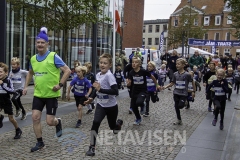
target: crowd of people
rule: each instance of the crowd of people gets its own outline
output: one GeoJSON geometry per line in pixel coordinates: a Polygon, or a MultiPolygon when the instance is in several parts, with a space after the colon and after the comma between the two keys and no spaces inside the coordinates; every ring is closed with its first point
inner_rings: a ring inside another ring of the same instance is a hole
{"type": "MultiPolygon", "coordinates": [[[[78,115],[76,118],[76,128],[81,127],[83,118],[83,107],[88,106],[87,115],[95,111],[91,129],[89,150],[86,153],[87,156],[95,156],[96,136],[99,132],[99,128],[105,116],[107,117],[109,128],[113,130],[113,134],[117,134],[123,125],[123,120],[118,119],[118,105],[116,97],[119,95],[119,89],[124,89],[124,82],[128,89],[131,100],[129,107],[129,114],[134,113],[135,117],[133,121],[133,125],[140,125],[142,121],[142,116],[146,117],[150,116],[150,102],[157,103],[162,98],[158,96],[158,92],[167,89],[171,90],[172,86],[175,86],[173,90],[173,98],[176,115],[176,121],[172,124],[177,125],[182,125],[181,108],[190,109],[190,102],[194,102],[195,94],[197,90],[201,91],[201,81],[205,87],[206,98],[209,102],[208,111],[214,113],[214,118],[211,124],[215,127],[220,113],[220,129],[224,129],[224,115],[226,104],[226,100],[231,101],[232,88],[236,89],[238,95],[240,80],[240,68],[239,63],[230,56],[226,58],[216,56],[207,58],[202,56],[196,51],[192,57],[188,58],[183,58],[174,50],[171,55],[167,53],[161,56],[162,64],[158,68],[154,61],[149,61],[146,68],[142,68],[142,56],[138,49],[131,57],[127,58],[124,51],[120,56],[117,52],[115,61],[116,67],[116,71],[112,74],[111,69],[114,60],[110,54],[103,53],[99,59],[99,66],[100,72],[95,75],[91,72],[92,66],[91,62],[86,62],[83,66],[77,59],[74,63],[74,75],[69,87],[67,89],[67,99],[70,100],[70,92],[74,93],[78,115]]],[[[12,101],[16,109],[16,117],[20,116],[22,110],[22,120],[26,120],[26,112],[21,102],[20,97],[27,94],[27,87],[34,74],[34,94],[32,106],[32,113],[33,127],[37,142],[35,146],[31,148],[31,153],[41,149],[45,146],[42,135],[41,117],[44,106],[46,106],[46,121],[48,125],[56,127],[56,133],[57,137],[61,137],[62,133],[62,128],[61,119],[55,116],[57,111],[58,105],[57,99],[60,95],[60,89],[61,89],[71,73],[70,69],[56,53],[48,50],[48,41],[47,30],[44,26],[36,38],[36,46],[38,53],[31,58],[28,72],[20,69],[20,62],[18,58],[14,57],[11,62],[12,70],[8,75],[9,70],[6,64],[0,62],[0,106],[8,116],[10,121],[14,126],[16,130],[16,134],[14,139],[20,139],[22,132],[13,116],[12,101]],[[60,78],[60,70],[63,74],[60,78]]],[[[4,116],[0,115],[0,128],[3,127],[3,122],[4,116]]]]}

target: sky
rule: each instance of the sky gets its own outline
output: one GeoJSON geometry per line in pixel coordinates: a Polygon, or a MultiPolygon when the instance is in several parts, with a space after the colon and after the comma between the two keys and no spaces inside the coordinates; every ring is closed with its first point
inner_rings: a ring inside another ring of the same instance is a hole
{"type": "Polygon", "coordinates": [[[171,14],[172,14],[179,4],[180,4],[181,0],[145,0],[144,13],[144,20],[164,19],[169,19],[170,15],[171,14]]]}

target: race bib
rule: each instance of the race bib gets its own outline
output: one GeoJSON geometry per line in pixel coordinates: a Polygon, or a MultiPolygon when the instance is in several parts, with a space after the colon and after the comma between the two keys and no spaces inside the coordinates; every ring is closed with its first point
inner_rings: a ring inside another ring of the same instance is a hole
{"type": "Polygon", "coordinates": [[[143,76],[139,77],[133,77],[133,83],[136,84],[144,84],[144,80],[143,76]]]}
{"type": "Polygon", "coordinates": [[[214,87],[215,94],[216,96],[220,96],[225,95],[225,93],[223,89],[221,88],[223,87],[214,87]]]}
{"type": "Polygon", "coordinates": [[[185,89],[185,81],[176,81],[176,86],[175,84],[176,87],[174,88],[181,89],[185,89]]]}
{"type": "Polygon", "coordinates": [[[109,95],[105,94],[98,94],[97,97],[97,103],[103,103],[101,104],[105,103],[108,103],[109,99],[109,95]]]}

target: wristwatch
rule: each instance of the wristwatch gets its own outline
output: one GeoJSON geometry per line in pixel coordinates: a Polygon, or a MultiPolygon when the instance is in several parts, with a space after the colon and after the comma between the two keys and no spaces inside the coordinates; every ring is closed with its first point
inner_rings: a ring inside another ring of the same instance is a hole
{"type": "Polygon", "coordinates": [[[58,86],[63,87],[63,84],[61,83],[58,84],[60,85],[58,86]]]}

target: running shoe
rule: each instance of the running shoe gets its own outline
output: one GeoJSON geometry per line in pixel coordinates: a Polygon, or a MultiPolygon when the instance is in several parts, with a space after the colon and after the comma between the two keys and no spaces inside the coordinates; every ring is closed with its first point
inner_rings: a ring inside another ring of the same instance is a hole
{"type": "Polygon", "coordinates": [[[215,126],[216,126],[217,121],[218,120],[214,118],[212,122],[212,125],[215,126]]]}
{"type": "Polygon", "coordinates": [[[220,130],[223,130],[224,126],[223,123],[220,122],[220,127],[219,125],[220,130]]]}
{"type": "Polygon", "coordinates": [[[89,150],[86,152],[86,156],[95,156],[95,147],[93,146],[89,146],[89,150]]]}
{"type": "Polygon", "coordinates": [[[208,112],[212,112],[212,108],[210,107],[208,107],[208,112]]]}
{"type": "Polygon", "coordinates": [[[177,121],[172,124],[176,125],[182,125],[182,120],[177,120],[177,121]]]}
{"type": "Polygon", "coordinates": [[[22,116],[21,120],[25,120],[26,118],[26,113],[24,114],[22,114],[22,116]]]}
{"type": "Polygon", "coordinates": [[[89,109],[86,113],[86,114],[90,114],[93,113],[93,110],[89,109]]]}
{"type": "Polygon", "coordinates": [[[0,128],[4,127],[3,126],[3,122],[4,116],[2,114],[0,117],[0,128]]]}
{"type": "Polygon", "coordinates": [[[76,128],[79,128],[81,125],[81,120],[78,120],[76,126],[76,128]]]}
{"type": "Polygon", "coordinates": [[[57,137],[61,137],[62,135],[62,128],[61,119],[60,118],[56,118],[58,119],[58,124],[56,126],[56,133],[57,137]]]}
{"type": "Polygon", "coordinates": [[[20,110],[16,110],[16,112],[15,117],[19,117],[21,114],[20,110]]]}
{"type": "Polygon", "coordinates": [[[116,134],[120,131],[123,124],[123,120],[119,119],[118,119],[116,123],[116,127],[113,131],[114,134],[116,134]]]}
{"type": "Polygon", "coordinates": [[[149,115],[150,114],[146,112],[142,115],[145,117],[148,117],[149,115]]]}
{"type": "Polygon", "coordinates": [[[16,133],[14,139],[20,139],[22,134],[22,132],[20,128],[17,130],[16,129],[16,133]]]}
{"type": "Polygon", "coordinates": [[[32,148],[31,147],[31,152],[33,152],[41,150],[43,147],[44,149],[45,144],[43,142],[40,142],[36,143],[36,146],[32,148]]]}
{"type": "Polygon", "coordinates": [[[134,123],[132,124],[136,125],[140,125],[140,124],[142,120],[140,119],[136,119],[134,123]]]}

